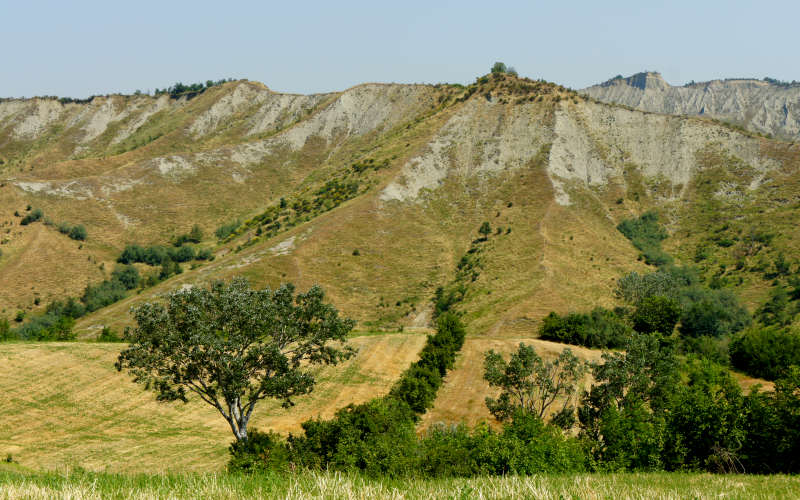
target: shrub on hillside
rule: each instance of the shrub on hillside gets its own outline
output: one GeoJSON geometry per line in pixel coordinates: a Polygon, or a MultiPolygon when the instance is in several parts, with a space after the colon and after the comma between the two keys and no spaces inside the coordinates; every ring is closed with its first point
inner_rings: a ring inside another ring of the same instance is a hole
{"type": "Polygon", "coordinates": [[[637,332],[644,333],[650,333],[659,332],[669,336],[672,333],[676,324],[681,316],[681,308],[677,300],[671,298],[660,296],[651,296],[640,301],[635,310],[631,316],[633,327],[637,332]]]}
{"type": "Polygon", "coordinates": [[[634,331],[613,311],[597,307],[590,314],[580,313],[570,313],[562,317],[553,311],[545,317],[539,329],[540,338],[548,340],[593,348],[618,348],[625,344],[634,331]]]}
{"type": "Polygon", "coordinates": [[[688,287],[681,290],[679,300],[682,304],[683,312],[681,317],[679,331],[683,336],[692,337],[708,336],[717,337],[738,332],[750,324],[751,319],[749,314],[731,291],[726,289],[714,290],[697,287],[688,287]]]}
{"type": "Polygon", "coordinates": [[[242,222],[238,219],[222,225],[218,227],[215,231],[215,235],[219,240],[223,240],[232,234],[238,229],[242,222]]]}
{"type": "Polygon", "coordinates": [[[290,471],[290,454],[285,441],[281,436],[271,431],[266,433],[253,429],[248,432],[248,439],[234,441],[229,448],[230,457],[227,468],[229,472],[239,472],[246,473],[261,472],[269,470],[286,472],[290,471]]]}
{"type": "Polygon", "coordinates": [[[40,221],[43,217],[43,211],[37,208],[32,211],[24,217],[20,222],[21,225],[27,225],[31,223],[40,221]]]}
{"type": "Polygon", "coordinates": [[[754,327],[747,330],[734,337],[729,346],[731,361],[734,367],[756,377],[772,380],[778,379],[786,373],[792,365],[800,366],[800,333],[793,329],[776,326],[754,327]]]}
{"type": "Polygon", "coordinates": [[[661,249],[661,243],[668,235],[658,222],[658,213],[649,210],[636,219],[628,219],[621,222],[616,228],[630,240],[635,247],[641,251],[647,264],[654,265],[658,267],[671,264],[672,258],[661,249]]]}

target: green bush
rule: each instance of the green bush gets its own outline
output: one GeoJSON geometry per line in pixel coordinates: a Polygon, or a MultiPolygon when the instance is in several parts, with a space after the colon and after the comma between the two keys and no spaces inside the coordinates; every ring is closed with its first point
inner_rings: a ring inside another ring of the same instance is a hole
{"type": "Polygon", "coordinates": [[[415,469],[416,461],[415,413],[404,402],[388,397],[373,400],[360,405],[350,405],[338,411],[333,419],[324,421],[317,419],[303,422],[304,436],[290,436],[288,442],[294,462],[310,468],[350,471],[360,471],[372,476],[395,476],[411,474],[415,469]]]}
{"type": "Polygon", "coordinates": [[[104,326],[102,329],[100,334],[97,339],[98,342],[124,342],[124,339],[108,326],[104,326]]]}
{"type": "Polygon", "coordinates": [[[679,300],[682,304],[683,312],[681,317],[679,331],[683,336],[692,337],[708,336],[715,337],[736,333],[749,325],[751,321],[750,316],[746,309],[740,305],[735,295],[730,290],[714,290],[697,287],[688,287],[681,290],[679,300]]]}
{"type": "Polygon", "coordinates": [[[173,245],[176,247],[180,247],[187,243],[193,243],[197,244],[201,242],[203,237],[203,232],[199,225],[195,224],[192,228],[189,233],[184,234],[180,235],[173,240],[173,245]]]}
{"type": "Polygon", "coordinates": [[[626,324],[622,318],[612,311],[597,307],[590,314],[580,313],[570,313],[563,317],[553,312],[544,318],[539,329],[539,334],[541,338],[548,340],[593,348],[618,348],[625,344],[634,331],[626,324]]]}
{"type": "Polygon", "coordinates": [[[689,363],[687,368],[688,382],[679,386],[675,392],[667,418],[665,465],[667,469],[680,469],[684,468],[706,470],[717,472],[741,472],[734,461],[729,462],[740,449],[742,442],[746,439],[744,401],[740,388],[727,369],[707,360],[689,363]]]}
{"type": "Polygon", "coordinates": [[[238,229],[242,222],[238,219],[222,225],[218,227],[215,231],[215,235],[219,240],[223,240],[232,234],[238,229]]]}
{"type": "Polygon", "coordinates": [[[84,241],[88,237],[86,229],[83,225],[77,225],[73,226],[65,222],[63,222],[58,225],[58,229],[60,233],[64,234],[74,240],[80,241],[84,241]]]}
{"type": "Polygon", "coordinates": [[[58,310],[48,310],[43,314],[31,317],[28,321],[15,330],[13,336],[22,340],[49,341],[51,340],[60,341],[75,340],[75,334],[72,330],[75,320],[69,316],[63,315],[58,310]]]}
{"type": "Polygon", "coordinates": [[[660,296],[651,296],[640,301],[635,310],[631,316],[633,327],[638,333],[650,333],[659,332],[669,336],[672,333],[681,315],[681,308],[677,300],[671,298],[660,296]]]}
{"type": "Polygon", "coordinates": [[[27,225],[31,223],[40,221],[43,217],[43,211],[37,208],[28,214],[21,220],[20,225],[27,225]]]}
{"type": "Polygon", "coordinates": [[[649,210],[636,219],[628,219],[621,222],[617,227],[620,232],[630,240],[635,247],[641,251],[645,258],[645,263],[659,267],[667,265],[672,263],[672,258],[661,249],[661,243],[668,235],[658,222],[658,213],[649,210]]]}
{"type": "Polygon", "coordinates": [[[92,312],[106,306],[125,298],[127,289],[125,285],[119,281],[113,280],[106,280],[96,285],[87,285],[80,299],[84,305],[87,312],[92,312]]]}
{"type": "Polygon", "coordinates": [[[116,266],[113,271],[111,277],[111,281],[117,281],[123,285],[125,289],[130,290],[135,288],[139,285],[140,279],[140,275],[136,267],[129,265],[124,265],[122,266],[116,266]]]}
{"type": "Polygon", "coordinates": [[[247,440],[236,440],[229,447],[230,458],[227,467],[229,472],[251,473],[271,470],[290,471],[290,455],[285,440],[279,435],[273,432],[263,433],[254,429],[249,431],[247,440]]]}
{"type": "Polygon", "coordinates": [[[800,333],[793,329],[776,326],[754,327],[747,330],[734,337],[729,346],[731,362],[734,367],[751,375],[769,380],[775,380],[786,374],[792,365],[800,365],[800,333]]]}

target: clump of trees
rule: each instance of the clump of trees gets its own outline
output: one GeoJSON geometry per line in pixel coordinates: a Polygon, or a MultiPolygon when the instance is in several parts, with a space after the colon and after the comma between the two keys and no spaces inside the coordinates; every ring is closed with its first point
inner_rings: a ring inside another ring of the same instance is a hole
{"type": "Polygon", "coordinates": [[[87,285],[80,298],[70,297],[65,300],[56,300],[48,304],[43,313],[19,318],[28,320],[16,328],[10,330],[4,335],[0,336],[0,340],[8,340],[63,341],[75,339],[75,334],[72,330],[75,320],[87,314],[124,298],[127,291],[136,288],[141,280],[138,271],[134,266],[117,266],[113,271],[110,278],[94,285],[87,285]]]}
{"type": "Polygon", "coordinates": [[[588,313],[570,313],[562,317],[554,312],[549,313],[542,321],[539,332],[541,338],[557,342],[584,346],[592,348],[621,348],[632,334],[633,330],[624,317],[610,310],[598,307],[588,313]]]}
{"type": "Polygon", "coordinates": [[[156,88],[153,95],[157,96],[167,94],[172,98],[177,98],[183,96],[187,96],[191,97],[201,93],[213,87],[221,85],[235,80],[231,78],[213,81],[208,79],[205,83],[201,82],[190,84],[185,84],[178,82],[171,86],[163,89],[156,88]]]}
{"type": "Polygon", "coordinates": [[[493,74],[509,74],[514,76],[518,76],[517,71],[512,67],[506,66],[506,64],[502,62],[495,62],[490,71],[493,74]]]}
{"type": "Polygon", "coordinates": [[[618,225],[617,229],[630,240],[635,247],[641,251],[644,259],[647,264],[654,265],[658,267],[664,266],[672,263],[672,258],[665,252],[661,248],[661,242],[669,236],[658,222],[658,214],[653,211],[648,211],[637,218],[624,220],[618,225]]]}

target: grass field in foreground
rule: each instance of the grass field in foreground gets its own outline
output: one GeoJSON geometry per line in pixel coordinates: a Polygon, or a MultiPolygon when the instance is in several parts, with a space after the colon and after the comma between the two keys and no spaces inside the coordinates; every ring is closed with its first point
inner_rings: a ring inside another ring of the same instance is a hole
{"type": "Polygon", "coordinates": [[[671,473],[542,475],[525,477],[482,477],[469,479],[413,480],[368,479],[361,476],[331,473],[301,473],[294,475],[273,474],[249,476],[218,474],[152,475],[123,475],[78,471],[59,473],[27,472],[12,466],[0,468],[0,499],[129,499],[184,498],[225,499],[260,498],[320,498],[463,499],[525,498],[548,499],[657,499],[710,498],[739,499],[800,498],[800,478],[789,476],[762,476],[671,473]]]}
{"type": "MultiPolygon", "coordinates": [[[[34,469],[73,467],[118,472],[209,471],[222,470],[228,458],[227,448],[233,437],[223,418],[210,407],[191,397],[189,404],[156,402],[155,396],[116,371],[113,364],[124,344],[77,343],[53,343],[7,343],[0,346],[0,459],[10,454],[16,462],[34,469]]],[[[265,401],[256,408],[250,428],[286,433],[300,431],[300,422],[318,416],[329,419],[336,410],[350,403],[359,403],[386,393],[399,375],[415,360],[426,339],[420,332],[353,337],[349,343],[359,351],[355,357],[339,366],[320,368],[315,392],[296,399],[296,407],[286,410],[274,401],[265,401]]]]}

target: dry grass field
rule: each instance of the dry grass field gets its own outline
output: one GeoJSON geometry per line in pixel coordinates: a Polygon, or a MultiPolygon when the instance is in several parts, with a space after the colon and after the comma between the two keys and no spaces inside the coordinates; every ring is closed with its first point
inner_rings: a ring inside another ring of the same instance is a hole
{"type": "MultiPolygon", "coordinates": [[[[233,437],[224,420],[210,407],[195,400],[188,403],[158,403],[153,395],[114,369],[113,364],[123,344],[79,343],[12,344],[0,345],[0,446],[2,456],[11,455],[17,463],[37,469],[69,467],[130,472],[179,471],[213,471],[222,469],[227,459],[227,446],[233,437]]],[[[351,342],[358,350],[357,356],[341,365],[320,370],[317,387],[312,394],[297,399],[297,406],[287,410],[268,400],[256,409],[250,428],[271,429],[282,433],[297,432],[302,421],[316,416],[331,417],[336,410],[351,403],[359,403],[386,393],[397,376],[413,362],[425,341],[424,334],[407,333],[354,337],[351,342]]]]}
{"type": "Polygon", "coordinates": [[[374,478],[336,473],[302,473],[290,475],[272,474],[246,476],[221,474],[147,475],[121,475],[83,472],[33,473],[14,467],[0,466],[0,500],[102,499],[231,499],[295,498],[312,499],[500,499],[523,498],[550,500],[573,499],[643,500],[716,499],[788,499],[800,497],[800,479],[793,476],[718,475],[687,473],[577,474],[492,477],[435,480],[374,478]]]}

